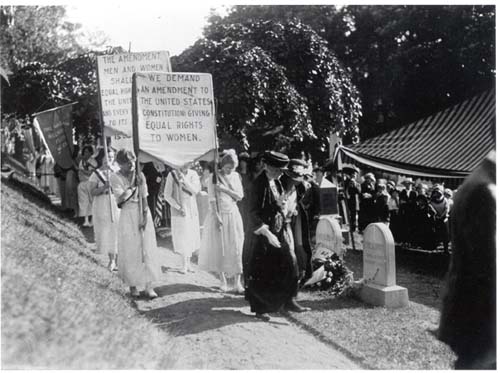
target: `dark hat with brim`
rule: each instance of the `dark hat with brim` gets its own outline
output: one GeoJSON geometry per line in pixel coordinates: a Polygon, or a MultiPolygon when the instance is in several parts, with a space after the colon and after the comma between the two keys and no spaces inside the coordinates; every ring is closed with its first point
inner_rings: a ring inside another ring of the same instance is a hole
{"type": "Polygon", "coordinates": [[[266,151],[264,154],[263,159],[265,163],[271,166],[276,167],[282,169],[286,169],[289,162],[290,161],[288,157],[284,154],[274,151],[266,151]]]}

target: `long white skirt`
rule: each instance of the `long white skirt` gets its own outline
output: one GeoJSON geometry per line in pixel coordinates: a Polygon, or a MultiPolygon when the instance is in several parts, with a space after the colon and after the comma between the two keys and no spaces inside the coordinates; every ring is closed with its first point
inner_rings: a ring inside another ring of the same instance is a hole
{"type": "Polygon", "coordinates": [[[118,243],[118,256],[117,261],[119,277],[129,286],[133,286],[144,289],[147,285],[152,286],[160,279],[160,267],[158,251],[154,227],[151,215],[148,209],[146,229],[143,231],[139,231],[139,212],[138,203],[127,202],[120,212],[118,243]],[[142,259],[142,252],[144,252],[144,263],[142,259]]]}
{"type": "Polygon", "coordinates": [[[118,240],[118,231],[120,212],[116,204],[114,196],[111,194],[111,205],[110,202],[110,195],[102,195],[94,196],[92,206],[94,236],[98,254],[117,254],[118,240]],[[113,211],[114,219],[112,222],[111,218],[111,211],[113,211]]]}
{"type": "Polygon", "coordinates": [[[80,182],[77,187],[78,201],[78,205],[79,209],[78,212],[78,216],[83,217],[92,215],[92,196],[90,192],[88,182],[80,182]]]}
{"type": "Polygon", "coordinates": [[[214,211],[210,210],[205,220],[201,243],[200,253],[198,262],[200,269],[211,272],[223,272],[230,277],[242,273],[242,252],[244,241],[244,230],[241,215],[236,205],[230,212],[221,212],[222,228],[220,228],[214,211]]]}
{"type": "Polygon", "coordinates": [[[200,246],[200,226],[198,214],[189,216],[189,215],[183,217],[179,216],[171,216],[171,223],[172,239],[174,251],[186,257],[190,257],[194,252],[199,250],[200,246]]]}

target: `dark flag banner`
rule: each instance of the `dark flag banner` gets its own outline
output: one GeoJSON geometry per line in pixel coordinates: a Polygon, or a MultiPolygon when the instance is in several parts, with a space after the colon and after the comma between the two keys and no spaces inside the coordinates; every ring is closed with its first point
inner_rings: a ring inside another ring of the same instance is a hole
{"type": "Polygon", "coordinates": [[[34,126],[39,129],[39,133],[43,134],[43,139],[53,158],[58,165],[63,168],[67,168],[71,167],[73,163],[72,158],[73,147],[72,138],[72,104],[66,105],[34,114],[34,126]]]}

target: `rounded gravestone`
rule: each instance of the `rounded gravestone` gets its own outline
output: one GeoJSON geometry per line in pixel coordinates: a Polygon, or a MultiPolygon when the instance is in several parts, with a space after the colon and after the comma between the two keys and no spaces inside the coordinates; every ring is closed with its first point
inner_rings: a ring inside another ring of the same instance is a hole
{"type": "Polygon", "coordinates": [[[364,230],[363,237],[363,278],[368,281],[383,286],[391,286],[396,284],[395,271],[395,255],[394,240],[391,232],[388,226],[382,223],[372,223],[364,230]]]}
{"type": "Polygon", "coordinates": [[[345,252],[341,228],[337,219],[332,216],[321,216],[316,227],[316,242],[313,255],[313,259],[318,258],[325,258],[330,257],[333,253],[337,254],[341,259],[345,252]]]}
{"type": "Polygon", "coordinates": [[[382,223],[371,223],[365,230],[363,236],[363,277],[366,283],[361,290],[361,297],[365,302],[376,305],[392,308],[402,307],[407,306],[409,302],[407,289],[396,285],[396,276],[395,257],[394,240],[391,232],[388,226],[382,223]]]}

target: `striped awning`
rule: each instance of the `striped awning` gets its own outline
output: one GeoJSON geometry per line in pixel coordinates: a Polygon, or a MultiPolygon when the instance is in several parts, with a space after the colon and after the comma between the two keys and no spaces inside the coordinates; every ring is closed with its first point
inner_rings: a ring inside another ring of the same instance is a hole
{"type": "Polygon", "coordinates": [[[495,149],[495,140],[493,130],[495,123],[495,93],[492,89],[459,104],[400,128],[367,140],[355,145],[345,146],[340,146],[338,152],[343,159],[348,158],[357,163],[394,173],[432,178],[463,178],[469,175],[487,155],[490,151],[495,149]]]}

